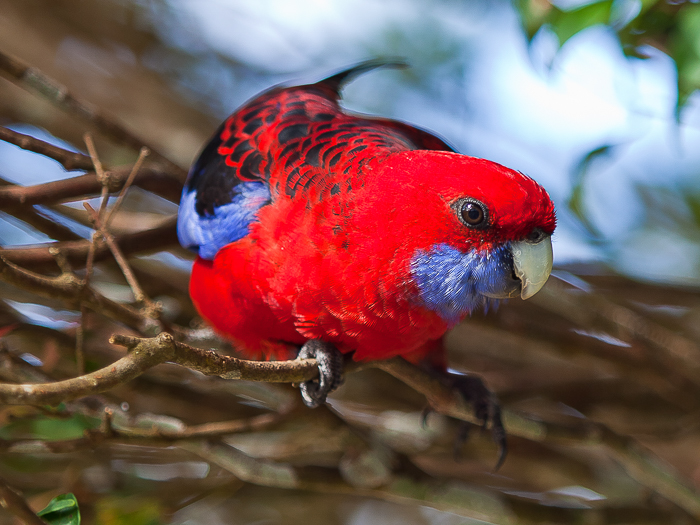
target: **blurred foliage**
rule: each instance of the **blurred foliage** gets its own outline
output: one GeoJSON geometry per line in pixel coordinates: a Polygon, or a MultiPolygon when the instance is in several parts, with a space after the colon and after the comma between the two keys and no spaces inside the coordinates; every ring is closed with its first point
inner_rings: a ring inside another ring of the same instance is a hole
{"type": "Polygon", "coordinates": [[[52,415],[39,414],[27,419],[26,409],[21,417],[0,427],[0,439],[31,439],[60,440],[75,439],[83,436],[86,430],[97,428],[101,420],[80,413],[63,415],[59,413],[52,415]]]}
{"type": "Polygon", "coordinates": [[[120,497],[112,494],[111,496],[100,499],[95,511],[95,522],[101,525],[159,525],[164,522],[162,515],[163,513],[162,506],[156,498],[120,497]]]}
{"type": "Polygon", "coordinates": [[[558,38],[560,46],[580,31],[595,25],[604,24],[612,28],[618,36],[622,51],[629,56],[645,58],[643,45],[651,45],[670,55],[676,63],[678,71],[678,110],[682,107],[694,91],[700,88],[700,5],[696,2],[660,0],[605,0],[591,3],[572,9],[562,9],[547,0],[516,0],[515,4],[519,12],[524,29],[530,40],[544,26],[549,27],[558,38]]]}
{"type": "Polygon", "coordinates": [[[81,519],[77,499],[72,493],[57,496],[42,510],[36,514],[51,525],[80,525],[81,519]]]}
{"type": "Polygon", "coordinates": [[[602,146],[587,154],[577,167],[574,173],[572,185],[572,190],[567,205],[587,231],[594,239],[600,239],[601,235],[595,225],[590,221],[588,211],[584,202],[584,181],[592,163],[597,159],[607,157],[611,152],[612,146],[602,146]]]}

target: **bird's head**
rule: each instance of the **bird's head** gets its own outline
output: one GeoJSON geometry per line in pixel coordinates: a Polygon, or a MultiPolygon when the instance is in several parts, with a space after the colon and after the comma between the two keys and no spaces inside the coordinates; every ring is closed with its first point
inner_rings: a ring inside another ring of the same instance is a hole
{"type": "Polygon", "coordinates": [[[554,206],[546,191],[531,178],[493,162],[454,153],[419,150],[394,154],[383,163],[383,189],[385,218],[393,231],[401,234],[401,251],[421,303],[452,324],[478,307],[486,307],[495,299],[519,296],[527,300],[544,286],[552,267],[551,237],[556,225],[554,206]],[[391,188],[386,188],[387,181],[391,181],[391,188]]]}

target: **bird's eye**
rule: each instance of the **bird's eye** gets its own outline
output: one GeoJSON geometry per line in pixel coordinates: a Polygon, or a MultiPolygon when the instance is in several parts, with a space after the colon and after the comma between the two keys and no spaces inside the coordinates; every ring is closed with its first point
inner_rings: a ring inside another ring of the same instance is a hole
{"type": "Polygon", "coordinates": [[[482,203],[473,199],[463,199],[460,203],[458,210],[462,221],[468,226],[473,227],[483,227],[487,225],[487,209],[482,203]]]}

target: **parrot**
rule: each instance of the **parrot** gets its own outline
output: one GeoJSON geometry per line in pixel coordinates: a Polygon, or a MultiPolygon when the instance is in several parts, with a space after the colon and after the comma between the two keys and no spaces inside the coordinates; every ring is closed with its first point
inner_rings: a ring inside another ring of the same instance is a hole
{"type": "MultiPolygon", "coordinates": [[[[491,161],[458,153],[437,135],[401,121],[349,112],[340,106],[340,91],[352,78],[377,67],[395,64],[373,59],[311,84],[273,87],[244,104],[221,124],[192,166],[182,192],[177,226],[180,245],[197,253],[191,272],[189,292],[197,312],[224,338],[230,340],[243,355],[252,359],[317,358],[320,378],[299,385],[304,402],[310,407],[319,406],[341,382],[344,357],[358,361],[382,360],[398,356],[449,374],[442,339],[446,332],[474,312],[496,306],[499,300],[519,296],[526,300],[542,289],[552,269],[552,237],[556,224],[554,205],[545,189],[532,178],[491,161]]],[[[478,418],[486,425],[489,418],[493,435],[505,456],[505,435],[497,400],[478,379],[451,383],[473,401],[478,418]]]]}

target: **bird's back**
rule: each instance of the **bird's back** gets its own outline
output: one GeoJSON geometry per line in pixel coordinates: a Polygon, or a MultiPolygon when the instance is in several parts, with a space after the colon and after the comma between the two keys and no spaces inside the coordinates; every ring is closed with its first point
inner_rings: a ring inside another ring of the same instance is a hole
{"type": "Polygon", "coordinates": [[[311,85],[274,88],[250,101],[224,121],[191,169],[183,194],[178,229],[181,244],[197,252],[201,257],[211,260],[222,247],[247,235],[251,224],[262,207],[280,200],[303,200],[310,206],[330,196],[350,192],[361,185],[366,164],[396,152],[417,149],[452,150],[442,140],[427,132],[397,121],[347,114],[339,105],[339,89],[349,78],[383,64],[376,62],[368,62],[311,85]]]}

